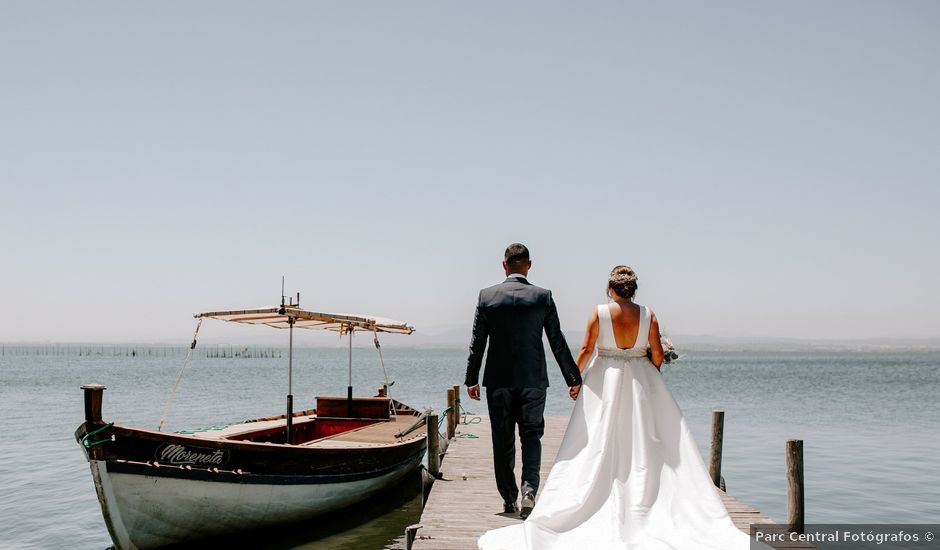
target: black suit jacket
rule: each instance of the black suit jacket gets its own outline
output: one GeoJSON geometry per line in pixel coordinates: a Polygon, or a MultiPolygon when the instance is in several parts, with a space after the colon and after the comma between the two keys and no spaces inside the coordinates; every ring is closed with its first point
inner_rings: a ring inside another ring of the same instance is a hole
{"type": "Polygon", "coordinates": [[[467,386],[477,385],[485,349],[489,340],[483,383],[486,387],[543,388],[549,386],[542,336],[543,330],[547,336],[552,352],[569,387],[581,383],[581,376],[561,329],[556,307],[550,291],[531,284],[524,278],[508,277],[503,283],[481,290],[476,311],[465,382],[467,386]]]}

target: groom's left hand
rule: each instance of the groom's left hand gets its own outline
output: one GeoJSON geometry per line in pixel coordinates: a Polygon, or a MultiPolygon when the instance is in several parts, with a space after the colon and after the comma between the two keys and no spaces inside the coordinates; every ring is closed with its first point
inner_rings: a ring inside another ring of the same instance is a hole
{"type": "Polygon", "coordinates": [[[577,400],[578,397],[582,386],[580,384],[578,385],[569,387],[569,395],[573,400],[577,400]]]}

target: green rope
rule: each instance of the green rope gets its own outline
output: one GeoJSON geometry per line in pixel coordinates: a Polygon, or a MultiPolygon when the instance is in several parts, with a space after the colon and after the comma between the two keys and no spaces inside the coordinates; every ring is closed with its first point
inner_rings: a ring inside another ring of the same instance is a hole
{"type": "MultiPolygon", "coordinates": [[[[463,417],[462,424],[473,424],[480,423],[482,420],[476,413],[463,409],[462,417],[463,417]],[[468,417],[474,417],[469,419],[468,417]]],[[[453,406],[448,406],[439,414],[446,415],[455,410],[453,406]]]]}
{"type": "Polygon", "coordinates": [[[91,441],[90,438],[95,435],[113,426],[113,421],[93,431],[88,433],[82,438],[81,442],[84,447],[88,448],[108,442],[113,441],[113,435],[105,439],[100,440],[96,441],[91,441]]]}
{"type": "Polygon", "coordinates": [[[180,430],[173,433],[179,434],[188,435],[206,431],[221,430],[226,429],[232,425],[215,425],[211,426],[202,428],[197,428],[185,430],[180,430]]]}
{"type": "MultiPolygon", "coordinates": [[[[446,434],[446,423],[442,423],[443,430],[442,428],[439,435],[441,439],[446,439],[447,435],[446,434]]],[[[440,414],[440,416],[445,416],[454,409],[452,406],[447,406],[440,414]]]]}
{"type": "MultiPolygon", "coordinates": [[[[458,424],[470,425],[474,424],[478,424],[482,422],[482,418],[478,416],[474,413],[465,409],[463,409],[462,420],[458,420],[458,424]]],[[[467,433],[461,433],[454,436],[458,438],[476,439],[480,437],[475,434],[467,433]]],[[[446,416],[450,412],[455,411],[454,406],[449,406],[440,413],[442,416],[446,416]]],[[[445,431],[441,431],[440,436],[445,439],[446,436],[445,431]]]]}

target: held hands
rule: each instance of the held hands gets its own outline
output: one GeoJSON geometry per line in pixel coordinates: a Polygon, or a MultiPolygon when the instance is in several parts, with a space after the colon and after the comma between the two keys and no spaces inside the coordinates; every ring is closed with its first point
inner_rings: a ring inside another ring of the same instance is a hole
{"type": "MultiPolygon", "coordinates": [[[[473,400],[480,401],[480,394],[481,390],[479,385],[475,385],[467,388],[467,392],[469,397],[473,400]]],[[[582,386],[580,384],[575,386],[569,387],[569,395],[572,400],[577,400],[582,386]]]]}
{"type": "Polygon", "coordinates": [[[477,385],[471,386],[467,388],[467,393],[472,400],[480,401],[480,386],[478,383],[477,385]]]}
{"type": "Polygon", "coordinates": [[[569,396],[570,396],[572,400],[577,400],[578,396],[579,396],[582,385],[580,384],[578,385],[569,387],[569,396]]]}

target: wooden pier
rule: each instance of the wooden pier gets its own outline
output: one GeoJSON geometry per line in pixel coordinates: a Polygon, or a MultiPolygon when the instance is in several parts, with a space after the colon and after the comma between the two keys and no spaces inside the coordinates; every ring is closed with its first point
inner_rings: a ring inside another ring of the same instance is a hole
{"type": "MultiPolygon", "coordinates": [[[[517,514],[502,514],[502,501],[496,489],[493,473],[489,418],[482,416],[468,416],[456,425],[455,432],[440,462],[440,479],[434,481],[419,523],[408,528],[409,548],[416,550],[477,550],[477,538],[488,530],[514,524],[522,521],[517,514]]],[[[568,422],[568,417],[546,417],[545,433],[542,440],[541,480],[546,480],[568,422]]],[[[737,527],[747,533],[752,523],[775,524],[773,520],[751,507],[738,501],[715,487],[737,527]]],[[[810,545],[790,542],[774,545],[775,548],[815,548],[810,545]]],[[[459,409],[459,402],[453,403],[449,392],[450,416],[459,409]]],[[[516,473],[521,472],[520,454],[517,446],[516,473]]],[[[449,439],[442,437],[442,445],[449,439]]],[[[780,530],[786,530],[789,526],[781,526],[780,530]]]]}

